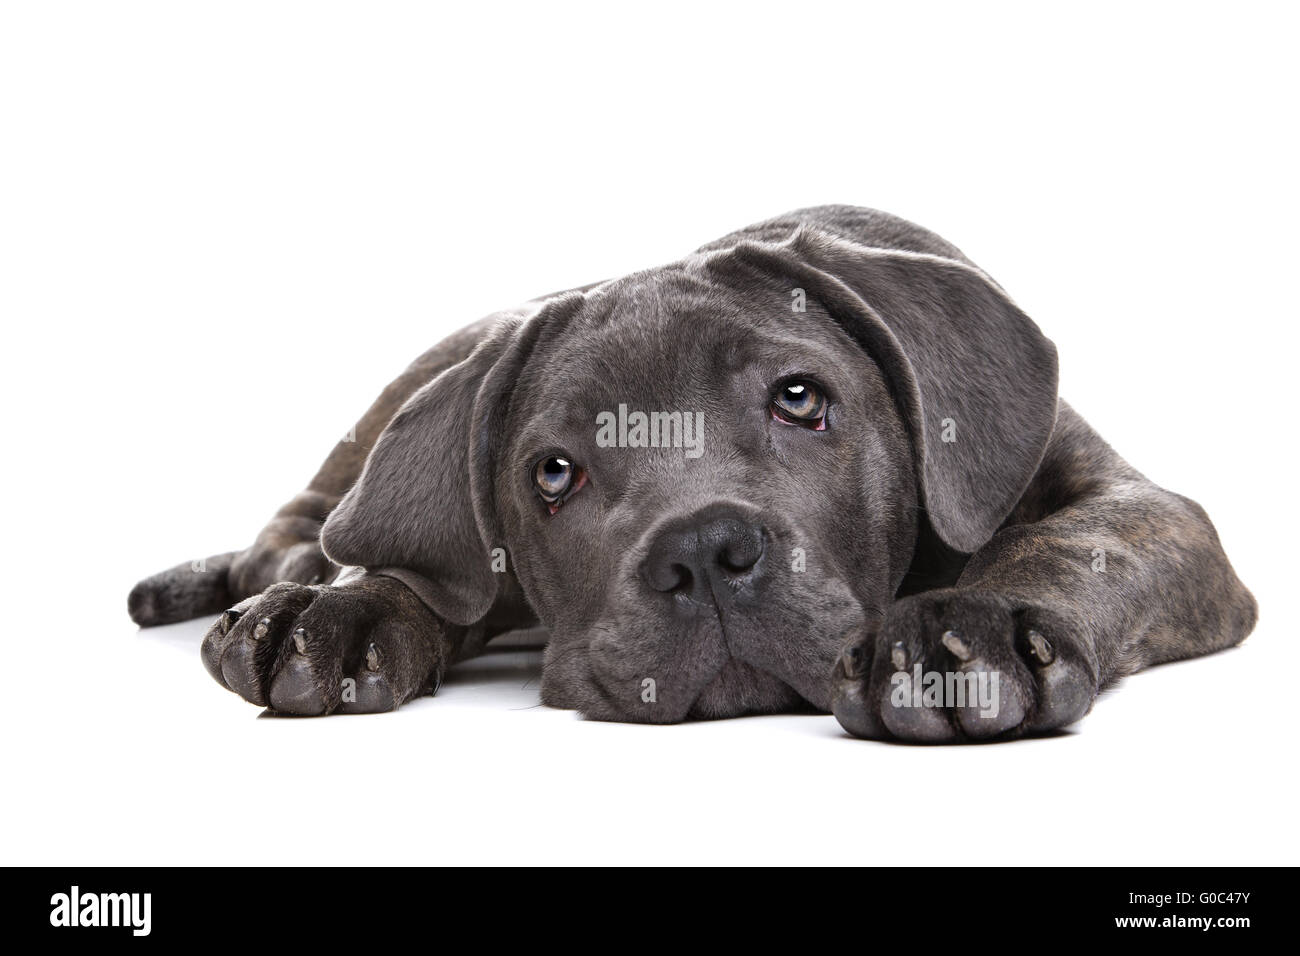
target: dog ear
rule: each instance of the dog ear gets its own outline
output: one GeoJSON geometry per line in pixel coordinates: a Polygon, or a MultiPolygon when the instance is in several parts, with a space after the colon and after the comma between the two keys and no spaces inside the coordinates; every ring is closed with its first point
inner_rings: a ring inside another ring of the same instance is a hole
{"type": "Polygon", "coordinates": [[[786,276],[829,310],[835,319],[884,369],[914,442],[923,501],[933,528],[950,548],[969,554],[987,542],[1015,506],[1037,469],[1056,421],[1058,372],[1055,347],[993,281],[969,264],[935,255],[877,249],[804,229],[782,244],[742,242],[730,252],[738,259],[786,276]]]}
{"type": "Polygon", "coordinates": [[[324,551],[333,562],[388,574],[403,581],[441,617],[455,624],[470,625],[486,615],[497,595],[498,575],[492,571],[491,548],[498,546],[486,540],[475,517],[470,463],[475,405],[485,379],[516,335],[517,324],[509,321],[489,335],[465,360],[441,373],[412,396],[386,426],[370,453],[360,477],[323,524],[321,539],[324,551]]]}

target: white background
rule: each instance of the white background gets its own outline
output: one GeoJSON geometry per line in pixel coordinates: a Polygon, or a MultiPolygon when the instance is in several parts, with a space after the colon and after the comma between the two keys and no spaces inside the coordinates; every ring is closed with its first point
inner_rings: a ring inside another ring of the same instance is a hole
{"type": "Polygon", "coordinates": [[[1295,863],[1295,494],[1296,22],[1286,5],[800,3],[527,6],[367,3],[7,3],[0,11],[0,304],[4,333],[4,672],[0,854],[10,863],[701,862],[926,863],[1295,863]],[[832,717],[769,717],[665,728],[590,723],[537,705],[537,654],[498,655],[463,667],[438,696],[380,717],[269,719],[211,681],[197,659],[204,621],[138,632],[124,609],[133,581],[178,561],[246,545],[392,375],[427,345],[478,316],[535,295],[670,260],[736,227],[797,206],[829,201],[881,207],[939,231],[995,276],[1060,347],[1063,395],[1148,476],[1203,503],[1263,615],[1242,649],[1132,677],[1067,737],[986,748],[908,748],[846,739],[832,717]]]}

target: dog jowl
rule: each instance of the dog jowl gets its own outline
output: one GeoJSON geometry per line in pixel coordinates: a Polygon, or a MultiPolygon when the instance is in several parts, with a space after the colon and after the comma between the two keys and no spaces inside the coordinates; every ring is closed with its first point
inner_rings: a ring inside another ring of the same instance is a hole
{"type": "Polygon", "coordinates": [[[1005,292],[946,241],[890,215],[849,207],[819,207],[755,224],[664,267],[536,300],[480,321],[423,354],[366,412],[307,487],[276,514],[250,547],[171,569],[137,584],[128,603],[141,625],[220,613],[201,646],[211,676],[249,701],[289,715],[385,711],[436,689],[447,667],[503,631],[539,622],[548,629],[541,698],[593,718],[658,722],[794,710],[830,711],[858,737],[934,742],[1000,739],[1065,727],[1086,714],[1101,688],[1144,666],[1234,646],[1251,631],[1257,613],[1200,507],[1145,480],[1058,398],[1055,348],[1005,292]],[[973,694],[897,692],[917,675],[973,694]]]}

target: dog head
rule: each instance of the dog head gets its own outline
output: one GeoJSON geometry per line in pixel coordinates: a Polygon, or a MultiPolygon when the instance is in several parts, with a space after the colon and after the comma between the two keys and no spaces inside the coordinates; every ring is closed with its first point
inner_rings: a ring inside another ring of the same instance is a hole
{"type": "Polygon", "coordinates": [[[434,380],[405,405],[376,443],[361,477],[324,526],[324,549],[341,564],[400,568],[422,579],[421,595],[446,620],[470,624],[489,611],[504,575],[513,574],[550,636],[543,676],[543,701],[600,718],[664,722],[829,705],[829,675],[843,641],[879,620],[910,565],[921,520],[952,550],[969,553],[987,541],[1012,508],[1035,472],[1056,417],[1056,361],[1053,347],[990,279],[962,260],[921,252],[877,249],[802,227],[783,241],[740,241],[655,270],[553,298],[526,319],[505,322],[465,361],[434,380]]]}

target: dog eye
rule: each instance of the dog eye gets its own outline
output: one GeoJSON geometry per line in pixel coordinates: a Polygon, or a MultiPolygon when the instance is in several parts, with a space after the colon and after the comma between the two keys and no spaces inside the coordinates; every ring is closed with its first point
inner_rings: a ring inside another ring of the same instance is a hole
{"type": "Polygon", "coordinates": [[[539,493],[545,501],[554,502],[562,498],[572,482],[575,467],[567,459],[557,456],[550,456],[537,463],[534,473],[534,480],[539,493]]]}
{"type": "Polygon", "coordinates": [[[533,482],[538,494],[547,505],[552,514],[556,513],[567,498],[580,489],[586,482],[586,475],[583,470],[561,455],[551,455],[537,462],[533,470],[533,482]]]}
{"type": "Polygon", "coordinates": [[[774,418],[786,423],[799,425],[820,431],[826,428],[825,420],[827,404],[824,394],[817,386],[805,381],[792,381],[784,384],[778,388],[771,402],[771,412],[774,418]]]}

